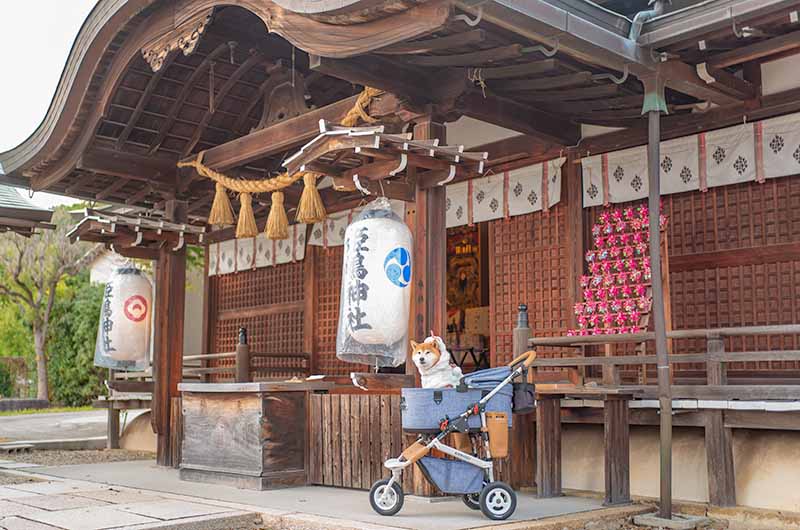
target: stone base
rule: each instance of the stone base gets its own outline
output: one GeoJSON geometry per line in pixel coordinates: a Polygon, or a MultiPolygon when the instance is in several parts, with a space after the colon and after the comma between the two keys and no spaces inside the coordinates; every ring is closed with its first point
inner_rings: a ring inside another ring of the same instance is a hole
{"type": "Polygon", "coordinates": [[[263,490],[287,488],[308,485],[307,478],[305,471],[267,473],[261,476],[251,476],[217,471],[193,469],[181,467],[179,473],[180,480],[224,485],[242,489],[263,490]]]}
{"type": "Polygon", "coordinates": [[[665,519],[660,517],[656,514],[646,514],[633,517],[635,525],[675,530],[693,530],[699,528],[703,528],[711,524],[711,520],[705,517],[677,514],[673,514],[672,519],[665,519]]]}

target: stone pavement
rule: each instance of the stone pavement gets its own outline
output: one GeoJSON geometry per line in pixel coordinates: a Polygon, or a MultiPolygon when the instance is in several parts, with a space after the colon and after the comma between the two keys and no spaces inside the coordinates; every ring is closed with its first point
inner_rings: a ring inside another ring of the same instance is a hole
{"type": "MultiPolygon", "coordinates": [[[[92,410],[90,411],[28,414],[4,416],[0,422],[0,437],[11,441],[28,440],[38,441],[45,440],[102,437],[106,436],[107,416],[107,410],[92,410]]],[[[144,412],[143,410],[130,410],[126,420],[129,424],[135,417],[144,412]]]]}
{"type": "MultiPolygon", "coordinates": [[[[261,527],[261,516],[257,514],[234,505],[155,492],[147,492],[129,488],[114,487],[90,482],[37,476],[43,481],[0,486],[0,530],[56,530],[147,529],[154,528],[227,530],[234,529],[248,530],[261,527]]],[[[5,462],[0,462],[0,468],[5,473],[29,476],[37,470],[35,466],[28,467],[26,472],[5,462]],[[16,468],[10,471],[6,465],[16,468]]]]}

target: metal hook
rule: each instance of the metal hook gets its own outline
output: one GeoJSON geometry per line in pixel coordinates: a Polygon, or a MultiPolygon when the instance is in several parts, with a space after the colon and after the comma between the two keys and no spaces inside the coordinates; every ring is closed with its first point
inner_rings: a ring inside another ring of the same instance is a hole
{"type": "Polygon", "coordinates": [[[367,188],[363,187],[359,179],[359,178],[358,174],[354,174],[353,177],[353,181],[356,187],[362,194],[367,195],[371,195],[371,193],[367,188]]]}
{"type": "Polygon", "coordinates": [[[554,46],[552,49],[548,49],[545,45],[538,45],[524,48],[520,51],[524,54],[538,52],[542,54],[547,57],[551,57],[555,56],[558,52],[560,47],[559,39],[556,37],[554,46]]]}
{"type": "Polygon", "coordinates": [[[478,25],[482,19],[483,11],[482,7],[478,7],[477,15],[473,20],[466,14],[461,14],[454,17],[454,20],[464,21],[468,26],[473,27],[478,25]]]}
{"type": "Polygon", "coordinates": [[[456,166],[451,164],[450,167],[448,176],[443,180],[437,183],[438,186],[442,186],[447,184],[452,181],[455,177],[456,173],[456,166]]]}
{"type": "Polygon", "coordinates": [[[182,229],[179,236],[179,240],[176,246],[172,248],[172,251],[176,252],[182,249],[185,243],[185,233],[184,231],[187,225],[183,224],[181,226],[182,229]]]}
{"type": "Polygon", "coordinates": [[[401,153],[401,157],[400,162],[396,169],[393,170],[389,172],[389,176],[394,176],[398,174],[400,172],[405,170],[407,165],[407,154],[405,153],[401,153]]]}
{"type": "Polygon", "coordinates": [[[592,76],[592,80],[596,81],[598,80],[607,79],[611,80],[614,84],[620,85],[624,83],[627,79],[629,75],[629,68],[628,64],[625,64],[623,70],[622,76],[618,77],[610,73],[606,73],[596,74],[592,76]]]}

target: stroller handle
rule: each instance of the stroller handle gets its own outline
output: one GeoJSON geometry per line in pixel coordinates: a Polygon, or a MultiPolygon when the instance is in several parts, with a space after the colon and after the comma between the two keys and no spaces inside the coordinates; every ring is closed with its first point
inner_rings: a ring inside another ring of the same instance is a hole
{"type": "Polygon", "coordinates": [[[523,366],[527,369],[532,365],[535,360],[537,355],[533,349],[522,354],[513,360],[509,365],[512,369],[521,362],[523,362],[523,366]]]}

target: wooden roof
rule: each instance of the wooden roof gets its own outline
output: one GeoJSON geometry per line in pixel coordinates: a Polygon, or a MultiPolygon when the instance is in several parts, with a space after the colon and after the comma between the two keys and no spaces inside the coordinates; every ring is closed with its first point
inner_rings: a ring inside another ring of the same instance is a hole
{"type": "MultiPolygon", "coordinates": [[[[100,0],[81,30],[45,120],[33,135],[18,147],[0,155],[0,180],[82,198],[159,210],[167,198],[187,199],[191,216],[202,221],[212,200],[212,183],[176,169],[176,162],[206,149],[205,163],[216,169],[251,178],[265,177],[280,171],[285,157],[314,136],[318,118],[334,122],[351,107],[363,84],[389,91],[368,109],[372,115],[395,117],[386,123],[388,133],[399,132],[400,123],[432,111],[446,121],[465,115],[524,133],[543,150],[577,144],[580,124],[639,127],[643,88],[640,80],[661,71],[667,82],[667,100],[672,114],[691,113],[697,103],[738,104],[757,95],[758,79],[733,75],[748,61],[792,50],[797,40],[786,1],[764,0],[757,11],[746,11],[751,0],[730,0],[725,4],[738,13],[735,25],[721,26],[700,16],[715,3],[688,6],[697,22],[691,31],[679,24],[688,16],[680,9],[646,25],[640,41],[659,43],[652,50],[627,40],[630,19],[584,0],[358,0],[306,2],[298,0],[189,0],[173,4],[151,0],[100,0]],[[671,23],[684,39],[662,45],[659,36],[671,23]]],[[[254,204],[257,214],[266,214],[269,198],[258,196],[254,204]]],[[[286,192],[288,207],[300,197],[301,183],[286,192]]],[[[323,197],[330,205],[349,196],[332,193],[323,197]]]]}
{"type": "Polygon", "coordinates": [[[53,211],[37,207],[30,201],[23,197],[11,187],[0,184],[0,233],[10,231],[25,235],[30,235],[38,228],[53,228],[49,223],[52,217],[53,211]]]}

